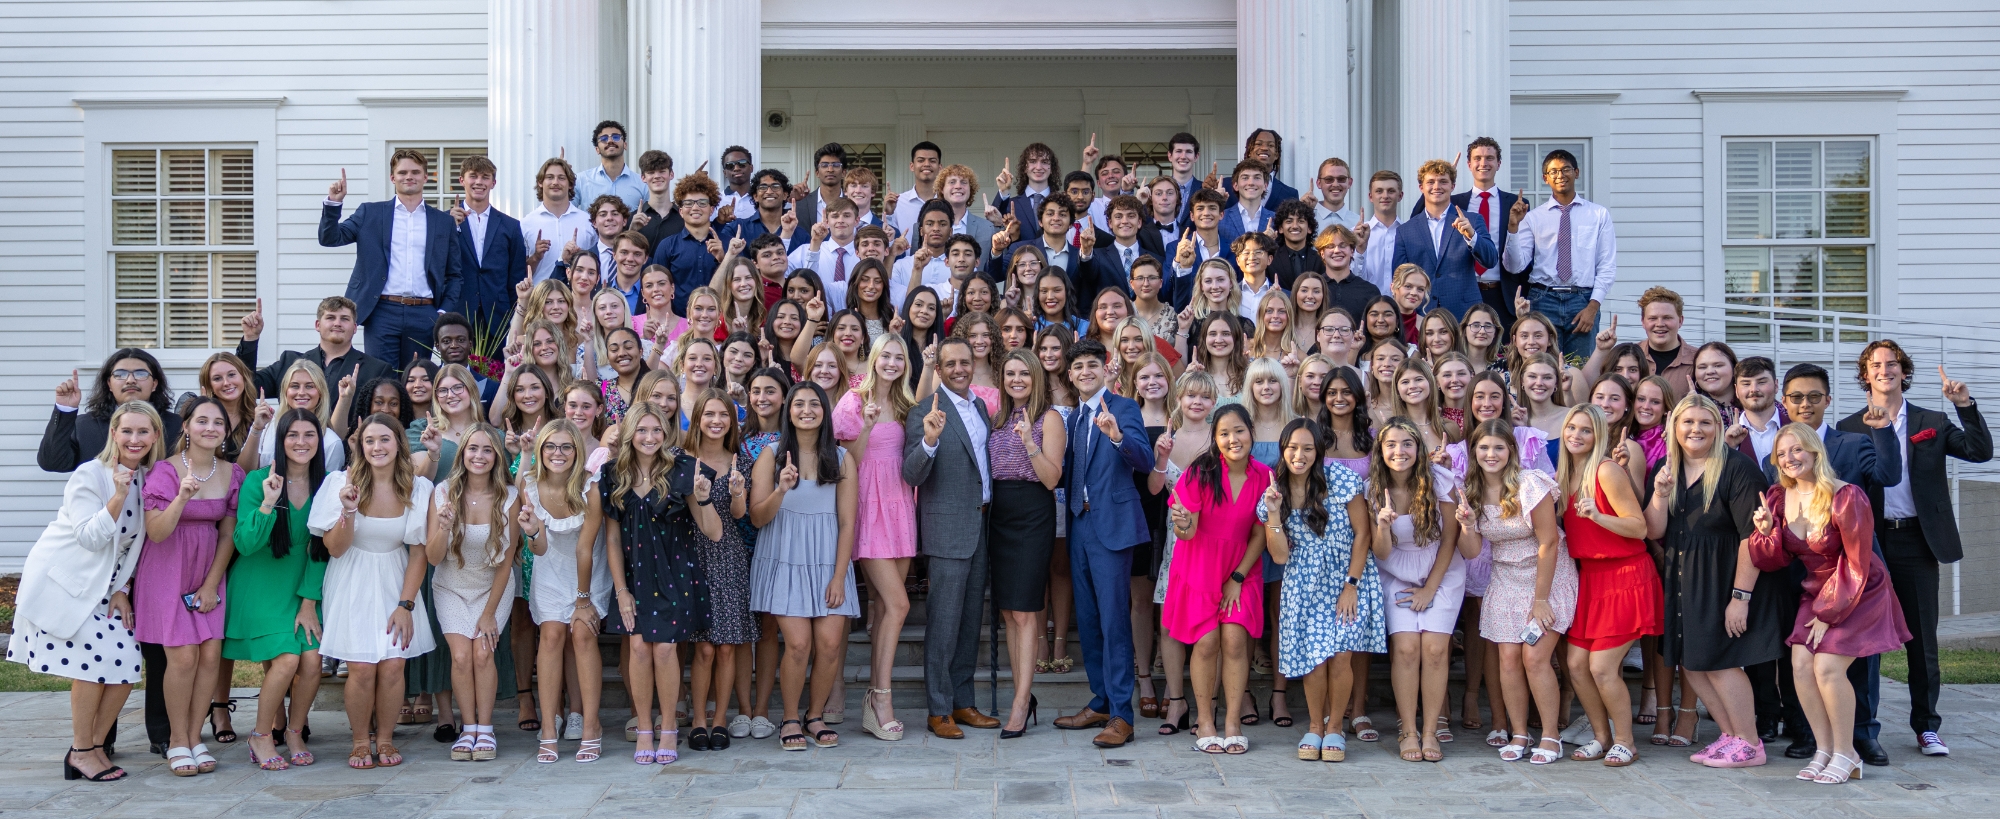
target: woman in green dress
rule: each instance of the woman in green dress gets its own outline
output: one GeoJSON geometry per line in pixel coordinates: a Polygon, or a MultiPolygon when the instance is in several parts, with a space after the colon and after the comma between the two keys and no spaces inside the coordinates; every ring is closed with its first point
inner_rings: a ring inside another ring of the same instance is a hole
{"type": "Polygon", "coordinates": [[[223,656],[231,660],[262,663],[265,673],[255,727],[250,740],[253,759],[266,771],[313,763],[302,732],[320,682],[318,645],[321,630],[318,606],[328,554],[324,545],[306,531],[311,501],[326,473],[321,438],[326,432],[315,413],[295,408],[284,413],[275,426],[279,455],[274,465],[247,474],[240,491],[234,542],[238,555],[230,570],[232,598],[227,609],[223,656]],[[285,738],[289,758],[277,754],[273,731],[281,714],[287,715],[285,738]],[[292,697],[287,714],[285,696],[292,697]]]}

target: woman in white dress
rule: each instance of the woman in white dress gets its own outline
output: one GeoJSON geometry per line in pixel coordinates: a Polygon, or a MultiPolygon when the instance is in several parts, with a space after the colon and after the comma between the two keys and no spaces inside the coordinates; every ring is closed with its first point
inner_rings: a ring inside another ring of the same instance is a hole
{"type": "Polygon", "coordinates": [[[533,555],[529,609],[540,636],[537,653],[538,695],[543,710],[537,761],[546,764],[558,761],[556,745],[564,721],[562,715],[565,652],[574,656],[582,719],[581,744],[574,759],[579,763],[595,761],[601,754],[602,733],[598,706],[601,692],[602,658],[595,642],[602,618],[608,615],[613,587],[601,532],[601,503],[594,485],[599,477],[583,465],[591,441],[567,418],[544,423],[520,474],[523,495],[516,519],[533,555]]]}
{"type": "Polygon", "coordinates": [[[1431,464],[1421,431],[1407,419],[1397,415],[1389,420],[1375,442],[1368,478],[1368,500],[1378,505],[1372,532],[1375,552],[1387,543],[1389,557],[1378,564],[1384,591],[1395,697],[1401,723],[1398,735],[1400,757],[1407,761],[1440,761],[1442,754],[1438,733],[1444,713],[1450,656],[1450,640],[1464,595],[1465,560],[1479,552],[1476,538],[1468,551],[1459,539],[1455,505],[1449,494],[1455,482],[1446,468],[1431,464]]]}
{"type": "Polygon", "coordinates": [[[376,414],[362,421],[357,435],[359,461],[349,470],[329,474],[315,497],[307,529],[322,538],[331,556],[323,585],[325,626],[321,644],[322,655],[347,662],[350,671],[344,694],[353,743],[348,763],[351,768],[395,767],[404,761],[391,739],[404,698],[404,661],[433,651],[435,644],[421,598],[425,560],[411,552],[424,546],[432,482],[414,473],[403,430],[391,416],[376,414]]]}
{"type": "Polygon", "coordinates": [[[133,400],[112,410],[107,444],[98,457],[79,465],[66,484],[62,506],[25,558],[6,657],[36,672],[71,678],[72,740],[62,762],[64,780],[114,781],[126,778],[126,771],[110,763],[104,744],[135,683],[142,675],[138,643],[129,630],[133,612],[128,585],[139,559],[144,530],[141,520],[142,485],[146,470],[165,454],[161,418],[148,403],[133,400]]]}
{"type": "Polygon", "coordinates": [[[519,491],[506,483],[500,466],[504,456],[502,435],[489,425],[478,424],[463,434],[450,478],[433,493],[426,547],[427,560],[435,567],[432,580],[433,605],[450,651],[452,687],[460,713],[468,718],[450,752],[454,761],[486,761],[498,756],[491,718],[498,681],[493,655],[511,613],[516,583],[513,561],[515,539],[513,525],[519,491]]]}

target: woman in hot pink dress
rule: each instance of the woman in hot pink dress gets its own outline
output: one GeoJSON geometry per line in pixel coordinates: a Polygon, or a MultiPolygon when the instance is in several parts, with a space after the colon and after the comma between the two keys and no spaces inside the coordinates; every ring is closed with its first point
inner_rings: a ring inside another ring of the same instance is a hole
{"type": "Polygon", "coordinates": [[[891,695],[891,673],[902,626],[910,607],[904,583],[916,550],[914,492],[901,478],[905,439],[904,420],[915,402],[909,386],[908,348],[900,335],[885,332],[875,339],[862,382],[839,400],[832,416],[835,438],[857,459],[859,500],[854,556],[871,589],[873,652],[868,706],[874,711],[863,724],[877,738],[890,741],[901,739],[903,726],[895,717],[891,695]]]}
{"type": "Polygon", "coordinates": [[[1248,682],[1250,640],[1261,638],[1264,621],[1261,562],[1264,533],[1256,518],[1256,506],[1271,481],[1270,469],[1250,457],[1253,427],[1248,410],[1238,403],[1220,407],[1211,426],[1211,447],[1191,463],[1174,489],[1170,511],[1177,539],[1161,617],[1168,636],[1193,648],[1190,668],[1199,724],[1196,747],[1207,753],[1246,754],[1249,742],[1240,730],[1241,700],[1248,682]],[[1226,702],[1222,732],[1216,730],[1214,697],[1219,675],[1226,702]]]}

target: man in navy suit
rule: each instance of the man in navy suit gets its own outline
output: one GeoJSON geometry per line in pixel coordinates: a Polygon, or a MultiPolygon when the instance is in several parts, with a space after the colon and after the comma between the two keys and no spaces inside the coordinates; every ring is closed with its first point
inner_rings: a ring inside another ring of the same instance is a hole
{"type": "MultiPolygon", "coordinates": [[[[1481,136],[1467,146],[1467,165],[1472,177],[1472,190],[1452,195],[1451,202],[1478,221],[1483,221],[1497,248],[1506,249],[1511,234],[1509,217],[1520,198],[1518,194],[1498,189],[1496,177],[1502,161],[1501,147],[1495,138],[1481,136]]],[[[1504,339],[1516,316],[1512,297],[1528,285],[1531,264],[1518,271],[1508,271],[1504,265],[1490,267],[1475,263],[1474,269],[1477,276],[1481,300],[1500,314],[1504,339]]]]}
{"type": "Polygon", "coordinates": [[[492,206],[489,197],[496,180],[495,165],[484,155],[473,155],[463,161],[460,181],[465,193],[459,204],[450,212],[457,224],[456,243],[463,280],[461,291],[465,318],[482,333],[496,336],[504,331],[516,301],[515,286],[526,278],[526,250],[519,221],[492,206]]]}
{"type": "MultiPolygon", "coordinates": [[[[1896,439],[1893,419],[1882,406],[1872,404],[1859,416],[1866,432],[1846,432],[1831,427],[1824,418],[1832,385],[1825,368],[1803,362],[1787,370],[1780,391],[1786,413],[1792,421],[1816,429],[1828,453],[1828,461],[1839,480],[1876,492],[1900,480],[1902,469],[1901,448],[1896,439]]],[[[1860,658],[1848,666],[1848,678],[1855,691],[1854,741],[1865,762],[1872,757],[1887,765],[1887,757],[1877,740],[1880,726],[1875,714],[1879,703],[1879,656],[1860,658]]],[[[1776,681],[1784,703],[1783,716],[1785,731],[1794,739],[1785,756],[1796,759],[1810,758],[1819,749],[1797,701],[1796,688],[1788,660],[1776,661],[1776,681]]],[[[1793,611],[1803,590],[1804,568],[1795,561],[1790,570],[1792,583],[1785,590],[1793,596],[1785,609],[1793,611]]],[[[1759,460],[1768,480],[1778,481],[1777,469],[1768,457],[1759,460]]]]}
{"type": "Polygon", "coordinates": [[[1235,193],[1231,197],[1217,226],[1221,247],[1233,249],[1236,238],[1246,233],[1263,231],[1269,227],[1274,214],[1277,201],[1270,196],[1270,168],[1263,163],[1253,159],[1244,159],[1235,166],[1230,177],[1235,193]]]}
{"type": "Polygon", "coordinates": [[[1011,224],[1008,229],[995,234],[993,252],[987,263],[989,275],[996,281],[1003,282],[1003,289],[1014,285],[1006,279],[1015,250],[1026,245],[1040,249],[1047,260],[1047,268],[1060,270],[1074,283],[1082,266],[1081,252],[1069,245],[1067,239],[1075,214],[1071,199],[1062,192],[1051,192],[1042,200],[1034,224],[1038,225],[1040,235],[1015,241],[1017,226],[1011,224]]]}
{"type": "Polygon", "coordinates": [[[461,266],[452,217],[425,202],[422,192],[428,176],[428,160],[414,149],[399,149],[392,157],[391,180],[397,196],[388,201],[363,203],[347,221],[339,220],[347,187],[344,168],[341,179],[330,186],[319,226],[319,244],[326,248],[360,243],[345,295],[357,305],[357,321],[363,325],[367,352],[399,372],[412,356],[429,352],[433,324],[439,312],[457,312],[460,308],[461,266]]]}
{"type": "Polygon", "coordinates": [[[1391,265],[1392,270],[1406,263],[1416,264],[1429,274],[1432,291],[1439,303],[1461,319],[1469,307],[1481,301],[1474,263],[1493,268],[1499,264],[1500,253],[1481,221],[1468,219],[1464,210],[1452,204],[1450,196],[1456,180],[1456,168],[1445,160],[1425,161],[1418,173],[1424,204],[1397,230],[1391,265]]]}
{"type": "Polygon", "coordinates": [[[1024,231],[1031,230],[1048,196],[1059,191],[1055,188],[1062,180],[1060,165],[1053,151],[1045,143],[1035,142],[1025,147],[1020,156],[1022,175],[1018,185],[1010,166],[1005,166],[996,180],[998,190],[994,204],[1005,216],[1012,216],[1024,231]],[[1007,194],[1012,187],[1012,195],[1007,194]]]}
{"type": "Polygon", "coordinates": [[[1112,198],[1106,208],[1106,218],[1110,233],[1097,236],[1097,242],[1077,283],[1080,304],[1091,304],[1102,289],[1116,288],[1130,299],[1133,295],[1129,282],[1131,266],[1141,255],[1149,255],[1158,260],[1166,259],[1166,254],[1158,233],[1143,230],[1143,206],[1136,197],[1124,193],[1112,198]]]}
{"type": "Polygon", "coordinates": [[[1081,399],[1070,421],[1064,467],[1071,572],[1080,645],[1093,699],[1081,712],[1054,720],[1058,729],[1104,728],[1092,741],[1100,748],[1120,747],[1131,740],[1135,678],[1129,607],[1132,547],[1151,538],[1134,479],[1155,467],[1139,405],[1108,390],[1107,351],[1096,339],[1084,338],[1072,345],[1066,356],[1070,379],[1081,399]]]}
{"type": "MultiPolygon", "coordinates": [[[[1965,383],[1951,380],[1940,363],[1939,370],[1943,397],[1954,406],[1962,429],[1941,412],[1912,405],[1904,398],[1914,372],[1913,362],[1894,340],[1882,339],[1866,345],[1858,363],[1857,379],[1869,392],[1871,405],[1880,405],[1893,420],[1896,442],[1902,452],[1902,469],[1892,484],[1869,488],[1879,546],[1912,638],[1906,643],[1911,704],[1910,723],[1922,754],[1940,756],[1950,753],[1938,734],[1942,721],[1937,709],[1940,687],[1937,646],[1939,566],[1963,559],[1963,550],[1947,480],[1946,457],[1973,463],[1987,462],[1993,455],[1992,435],[1965,383]]],[[[1866,412],[1852,414],[1838,423],[1839,430],[1860,433],[1868,427],[1866,412]]]]}

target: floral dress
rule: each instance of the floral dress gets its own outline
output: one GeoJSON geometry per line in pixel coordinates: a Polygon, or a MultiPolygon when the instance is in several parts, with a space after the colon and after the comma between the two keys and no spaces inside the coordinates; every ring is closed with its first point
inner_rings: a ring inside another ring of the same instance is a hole
{"type": "MultiPolygon", "coordinates": [[[[1484,504],[1475,521],[1475,530],[1491,544],[1491,577],[1480,613],[1480,636],[1495,643],[1522,643],[1533,604],[1539,568],[1540,543],[1532,518],[1533,507],[1556,490],[1554,480],[1540,471],[1524,470],[1519,473],[1520,514],[1503,518],[1500,505],[1484,504]]],[[[1553,576],[1547,601],[1555,618],[1548,630],[1559,634],[1569,631],[1577,604],[1578,576],[1576,565],[1559,535],[1553,576]]]]}
{"type": "MultiPolygon", "coordinates": [[[[1355,543],[1346,505],[1366,487],[1357,473],[1337,463],[1323,466],[1327,488],[1324,507],[1329,516],[1323,534],[1317,533],[1307,524],[1305,512],[1294,508],[1285,521],[1285,532],[1291,552],[1280,597],[1278,623],[1280,673],[1289,678],[1303,677],[1329,658],[1344,652],[1384,653],[1387,649],[1383,591],[1373,555],[1366,557],[1357,590],[1357,619],[1350,623],[1337,616],[1335,605],[1344,589],[1355,543]]],[[[1260,503],[1260,521],[1269,522],[1260,503]]]]}

